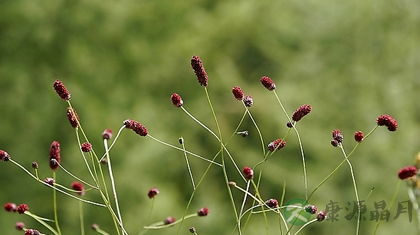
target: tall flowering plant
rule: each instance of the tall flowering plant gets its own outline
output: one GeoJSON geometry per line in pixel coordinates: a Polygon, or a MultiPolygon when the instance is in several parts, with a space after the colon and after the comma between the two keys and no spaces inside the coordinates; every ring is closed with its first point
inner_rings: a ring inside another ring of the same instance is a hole
{"type": "MultiPolygon", "coordinates": [[[[21,165],[4,150],[0,150],[0,160],[16,165],[39,183],[51,188],[53,196],[52,204],[53,212],[52,218],[43,218],[32,212],[37,210],[37,205],[20,204],[19,206],[12,202],[7,202],[4,206],[5,212],[24,214],[38,221],[40,226],[36,228],[27,228],[23,222],[17,222],[15,228],[25,234],[74,234],[74,231],[67,232],[60,229],[60,219],[58,215],[58,195],[70,197],[79,202],[80,220],[80,234],[86,234],[85,219],[83,215],[83,205],[88,204],[108,209],[115,230],[111,231],[103,231],[99,224],[94,223],[90,227],[99,234],[129,234],[125,227],[120,205],[120,196],[124,197],[124,192],[117,193],[113,170],[110,151],[117,142],[120,135],[126,130],[130,130],[142,138],[148,138],[183,153],[193,191],[182,216],[169,215],[160,221],[148,223],[156,199],[160,193],[158,188],[152,187],[145,194],[151,201],[152,205],[147,219],[136,233],[143,234],[151,230],[163,230],[169,227],[178,226],[177,234],[182,234],[184,230],[194,234],[200,234],[196,227],[183,228],[184,223],[188,218],[209,216],[210,211],[207,206],[191,211],[191,204],[197,190],[201,187],[209,169],[213,167],[219,170],[218,176],[226,185],[225,193],[229,196],[231,208],[235,221],[232,227],[237,234],[248,234],[247,225],[251,217],[262,216],[265,227],[264,233],[269,234],[269,230],[278,228],[278,234],[297,234],[310,225],[328,219],[328,213],[324,210],[318,210],[319,206],[311,204],[298,206],[309,219],[299,228],[286,217],[287,206],[284,201],[285,187],[281,199],[264,195],[261,182],[264,176],[264,166],[275,154],[280,156],[289,145],[286,141],[294,134],[298,141],[298,148],[302,163],[303,186],[301,196],[309,203],[315,194],[343,165],[349,166],[354,192],[354,197],[357,202],[361,202],[353,166],[349,158],[354,155],[356,149],[370,137],[379,126],[385,126],[391,133],[397,130],[397,121],[390,115],[379,115],[373,129],[366,134],[359,130],[354,133],[354,146],[349,153],[344,148],[344,134],[338,129],[332,130],[331,145],[339,149],[344,158],[339,165],[310,191],[308,185],[305,154],[298,126],[312,111],[313,107],[308,104],[303,104],[290,113],[284,106],[276,90],[276,83],[269,77],[263,76],[258,80],[265,89],[273,94],[273,98],[286,119],[284,133],[269,142],[264,141],[263,135],[250,109],[254,106],[254,98],[246,93],[238,86],[234,86],[231,91],[233,96],[242,106],[244,112],[233,132],[227,139],[221,128],[209,92],[209,77],[199,56],[192,56],[191,67],[200,85],[203,89],[216,126],[214,131],[187,111],[188,99],[185,103],[180,94],[172,93],[169,98],[173,105],[194,121],[213,137],[219,144],[214,156],[203,156],[187,149],[183,137],[179,138],[179,145],[170,144],[153,136],[146,126],[133,119],[122,120],[122,124],[116,134],[110,129],[104,129],[102,136],[105,152],[99,155],[89,140],[82,126],[83,121],[79,117],[70,100],[71,96],[69,91],[60,80],[53,81],[53,87],[58,96],[66,103],[66,115],[71,126],[75,131],[82,160],[90,178],[83,179],[73,174],[61,164],[61,144],[53,140],[50,146],[48,162],[52,176],[41,180],[38,173],[38,162],[32,162],[32,171],[21,165]],[[228,142],[236,136],[248,137],[249,130],[239,130],[247,117],[253,124],[261,146],[262,154],[254,164],[244,166],[237,163],[238,156],[228,148],[228,142]],[[207,167],[201,177],[194,176],[188,160],[192,157],[201,160],[207,167]],[[56,174],[67,174],[75,179],[69,186],[61,185],[56,174]],[[267,217],[272,215],[279,217],[277,228],[271,228],[267,217]],[[97,194],[101,200],[95,201],[85,199],[86,194],[97,194]],[[234,168],[227,168],[231,164],[234,168]],[[234,196],[239,192],[241,196],[234,196]]],[[[420,159],[415,166],[404,167],[397,173],[400,179],[408,182],[410,198],[416,206],[417,189],[420,188],[417,177],[420,159]]],[[[356,221],[356,235],[360,232],[360,220],[356,221]]],[[[356,211],[359,219],[361,214],[361,204],[356,211]]]]}

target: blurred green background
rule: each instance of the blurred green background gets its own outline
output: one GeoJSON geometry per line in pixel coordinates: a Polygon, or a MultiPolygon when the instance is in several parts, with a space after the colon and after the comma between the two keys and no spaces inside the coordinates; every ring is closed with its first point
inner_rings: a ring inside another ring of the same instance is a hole
{"type": "MultiPolygon", "coordinates": [[[[412,164],[419,149],[420,111],[419,107],[420,69],[420,2],[415,0],[385,1],[277,0],[263,1],[208,0],[102,1],[88,0],[56,1],[2,0],[0,4],[0,148],[5,150],[18,162],[29,169],[32,161],[40,163],[40,178],[51,177],[52,173],[48,166],[48,149],[54,139],[61,143],[63,165],[73,173],[85,179],[89,178],[78,149],[75,134],[66,117],[66,104],[55,93],[52,86],[55,79],[61,79],[72,94],[72,104],[78,112],[83,126],[97,153],[103,154],[101,134],[106,127],[116,132],[126,118],[135,119],[146,126],[153,137],[175,144],[182,135],[188,150],[210,158],[218,151],[217,140],[169,102],[169,97],[174,91],[182,96],[185,108],[212,129],[216,130],[203,88],[199,85],[190,66],[191,55],[200,55],[209,76],[208,90],[226,140],[233,131],[245,109],[231,94],[232,86],[239,86],[255,99],[251,111],[263,134],[265,144],[286,134],[285,118],[273,94],[261,86],[259,78],[267,75],[277,83],[276,90],[290,115],[301,104],[310,103],[314,111],[298,124],[306,156],[310,192],[342,161],[343,156],[338,148],[330,147],[331,131],[338,128],[344,133],[344,148],[349,153],[354,146],[353,134],[357,129],[367,133],[375,126],[375,119],[382,114],[390,114],[398,120],[399,128],[394,134],[381,127],[359,147],[352,159],[361,200],[366,198],[371,189],[375,188],[366,203],[368,209],[359,234],[373,234],[376,223],[370,220],[370,212],[375,210],[374,203],[384,200],[389,205],[398,181],[397,173],[400,168],[412,164]]],[[[168,216],[182,217],[192,189],[183,153],[125,130],[111,152],[114,172],[125,225],[130,234],[138,234],[144,225],[163,220],[168,216]],[[152,202],[146,195],[151,186],[160,188],[151,217],[146,223],[152,202]]],[[[204,205],[210,209],[209,217],[186,220],[180,234],[188,234],[189,226],[195,226],[199,234],[231,234],[235,226],[235,219],[220,168],[212,167],[196,194],[188,213],[194,213],[204,205]]],[[[264,198],[281,198],[283,185],[286,181],[286,201],[296,197],[304,197],[302,163],[296,135],[292,133],[287,139],[287,146],[266,162],[260,190],[264,198]]],[[[353,211],[351,203],[355,200],[349,168],[345,164],[309,201],[322,209],[332,200],[342,207],[337,221],[312,224],[299,234],[355,234],[356,220],[348,221],[343,217],[353,211]]],[[[0,166],[1,185],[0,202],[28,203],[31,212],[52,219],[52,191],[34,180],[12,163],[2,162],[0,166]]],[[[239,167],[255,165],[262,157],[261,144],[251,121],[247,117],[240,130],[249,130],[249,137],[234,136],[228,146],[239,167]]],[[[397,203],[408,200],[406,185],[402,184],[393,207],[390,220],[381,224],[377,234],[402,234],[418,230],[415,211],[411,223],[406,213],[395,219],[397,203]]],[[[79,234],[78,202],[60,194],[58,199],[61,228],[64,234],[79,234]]],[[[15,221],[22,221],[29,227],[49,232],[27,216],[7,213],[3,210],[0,214],[0,234],[23,234],[14,229],[15,221]]],[[[95,234],[89,227],[93,222],[115,235],[109,214],[101,208],[84,205],[87,234],[95,234]]],[[[265,234],[263,215],[255,215],[243,234],[265,234]]],[[[190,157],[192,171],[197,181],[208,167],[206,162],[190,157]]],[[[278,234],[278,216],[269,214],[270,234],[278,234]]],[[[69,186],[73,179],[59,169],[58,183],[69,186]]],[[[176,234],[178,225],[165,230],[149,231],[148,234],[176,234]]],[[[230,163],[228,173],[242,187],[246,187],[230,163]]],[[[241,204],[241,192],[233,190],[237,205],[241,204]]],[[[85,199],[100,200],[94,193],[87,193],[85,199]]]]}

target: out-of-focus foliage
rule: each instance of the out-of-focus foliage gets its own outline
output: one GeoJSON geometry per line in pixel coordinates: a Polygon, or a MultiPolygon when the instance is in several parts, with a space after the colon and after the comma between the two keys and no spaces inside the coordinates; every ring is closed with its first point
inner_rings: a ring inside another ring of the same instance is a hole
{"type": "MultiPolygon", "coordinates": [[[[363,143],[351,159],[362,200],[376,187],[366,202],[368,210],[362,223],[360,234],[372,234],[376,223],[370,220],[375,202],[384,201],[390,204],[398,180],[397,173],[400,168],[413,163],[414,155],[419,151],[420,115],[419,98],[420,78],[420,2],[412,0],[392,1],[316,1],[308,0],[234,1],[194,0],[116,1],[74,0],[70,1],[4,0],[0,2],[0,148],[8,151],[14,160],[29,168],[32,161],[40,163],[40,178],[52,177],[47,161],[49,144],[55,139],[62,145],[62,165],[83,178],[89,177],[79,153],[74,131],[66,119],[66,105],[53,91],[52,84],[56,78],[62,80],[72,94],[72,102],[97,153],[103,154],[101,134],[105,128],[119,129],[126,118],[134,119],[147,126],[151,135],[174,144],[183,135],[187,149],[212,159],[219,149],[219,144],[211,135],[171,104],[169,97],[174,91],[182,96],[185,108],[212,129],[216,130],[203,88],[199,86],[190,67],[190,56],[197,55],[202,58],[209,77],[208,90],[226,140],[233,132],[244,111],[242,105],[234,99],[230,91],[235,84],[254,97],[254,106],[250,109],[263,133],[265,144],[284,135],[287,122],[273,94],[262,87],[258,80],[262,76],[270,76],[276,83],[278,93],[289,114],[304,103],[312,104],[313,112],[298,124],[306,156],[310,191],[342,161],[343,157],[339,149],[330,146],[331,130],[338,128],[344,133],[344,148],[349,152],[355,144],[352,135],[358,129],[366,133],[374,127],[376,117],[385,113],[395,117],[400,125],[394,134],[381,127],[363,143]]],[[[192,188],[182,153],[125,130],[111,153],[124,222],[130,234],[138,234],[142,226],[164,219],[168,216],[183,217],[192,188]],[[151,203],[146,194],[150,187],[158,187],[160,191],[151,218],[146,222],[151,203]]],[[[211,210],[208,218],[195,218],[184,222],[181,234],[187,234],[189,226],[195,226],[200,234],[230,234],[234,227],[235,219],[220,168],[212,167],[196,194],[188,213],[193,213],[205,205],[211,210]]],[[[302,162],[296,137],[292,133],[287,140],[287,146],[265,163],[261,191],[265,198],[281,198],[284,181],[286,185],[286,200],[304,196],[302,162]]],[[[342,207],[337,221],[312,224],[299,234],[355,234],[356,220],[348,221],[343,217],[351,212],[355,198],[348,166],[344,165],[309,201],[322,209],[332,200],[342,207]]],[[[0,162],[1,189],[0,202],[27,203],[32,213],[52,218],[52,192],[9,163],[0,162]]],[[[262,157],[261,144],[251,121],[247,118],[241,128],[249,130],[250,137],[235,136],[227,146],[240,167],[255,165],[262,157]]],[[[397,203],[408,200],[403,184],[392,209],[390,221],[381,223],[378,234],[406,233],[417,228],[415,212],[411,224],[406,213],[394,220],[397,203]]],[[[67,197],[59,195],[59,217],[64,234],[79,234],[77,202],[67,197]]],[[[45,229],[27,217],[2,211],[0,218],[0,234],[19,234],[14,228],[15,221],[23,221],[30,227],[45,229]]],[[[98,223],[103,229],[115,234],[108,212],[93,206],[85,205],[85,224],[98,223]]],[[[255,215],[246,229],[247,234],[264,234],[265,228],[262,215],[255,215]]],[[[191,165],[194,176],[199,179],[207,167],[207,162],[192,158],[191,165]]],[[[278,217],[269,213],[270,234],[278,234],[278,217]]],[[[59,169],[57,182],[69,186],[73,179],[59,169]]],[[[244,187],[233,166],[228,164],[229,175],[244,187]]],[[[150,232],[148,234],[175,234],[178,227],[150,232]]],[[[239,206],[241,201],[241,192],[233,190],[239,206]]],[[[86,198],[99,201],[87,193],[86,198]]]]}

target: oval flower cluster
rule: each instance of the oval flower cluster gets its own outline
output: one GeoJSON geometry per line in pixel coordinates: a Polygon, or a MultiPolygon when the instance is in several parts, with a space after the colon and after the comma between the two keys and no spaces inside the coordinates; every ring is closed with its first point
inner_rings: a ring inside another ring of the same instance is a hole
{"type": "Polygon", "coordinates": [[[387,127],[389,131],[396,131],[398,126],[397,123],[397,122],[392,116],[388,115],[385,114],[378,117],[376,121],[378,126],[385,126],[387,127]]]}
{"type": "Polygon", "coordinates": [[[128,119],[124,121],[124,124],[126,128],[133,130],[133,131],[141,136],[147,136],[148,132],[147,128],[143,125],[136,121],[129,119],[128,119]]]}

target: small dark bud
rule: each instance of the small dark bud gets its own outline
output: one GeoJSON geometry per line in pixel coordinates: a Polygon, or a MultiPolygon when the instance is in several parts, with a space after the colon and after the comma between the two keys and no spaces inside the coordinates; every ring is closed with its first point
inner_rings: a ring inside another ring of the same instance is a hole
{"type": "Polygon", "coordinates": [[[34,169],[38,169],[38,163],[34,161],[33,163],[32,161],[32,168],[34,169]]]}
{"type": "Polygon", "coordinates": [[[243,101],[246,107],[250,108],[253,104],[253,100],[252,96],[248,95],[244,97],[243,101]]]}
{"type": "Polygon", "coordinates": [[[15,228],[19,231],[21,231],[25,228],[25,224],[22,222],[18,222],[15,224],[15,228]]]}
{"type": "Polygon", "coordinates": [[[207,216],[209,212],[209,209],[206,207],[201,208],[199,211],[198,209],[197,215],[201,217],[203,216],[207,216]]]}
{"type": "Polygon", "coordinates": [[[248,167],[244,167],[243,169],[243,173],[246,179],[250,180],[253,179],[254,173],[252,169],[253,168],[248,167]]]}
{"type": "Polygon", "coordinates": [[[8,212],[15,212],[17,211],[17,207],[16,204],[12,203],[8,202],[10,203],[6,203],[4,206],[4,209],[8,212]]]}
{"type": "Polygon", "coordinates": [[[107,140],[112,138],[112,135],[113,133],[111,129],[105,129],[102,134],[102,138],[104,139],[108,139],[107,140]]]}
{"type": "Polygon", "coordinates": [[[155,187],[151,188],[148,192],[148,194],[147,194],[150,199],[154,198],[155,196],[159,194],[159,190],[156,188],[155,187]]]}
{"type": "Polygon", "coordinates": [[[54,180],[53,178],[46,178],[44,181],[45,183],[49,185],[54,186],[55,181],[54,180]]]}
{"type": "Polygon", "coordinates": [[[164,221],[164,224],[167,225],[174,223],[176,220],[175,218],[170,216],[171,217],[167,217],[164,221]]]}
{"type": "Polygon", "coordinates": [[[77,191],[77,194],[81,196],[83,196],[85,193],[84,187],[82,183],[77,181],[76,181],[71,184],[71,188],[76,191],[77,191]]]}
{"type": "Polygon", "coordinates": [[[81,150],[84,152],[90,152],[92,149],[92,145],[90,143],[86,142],[81,145],[81,150]]]}

